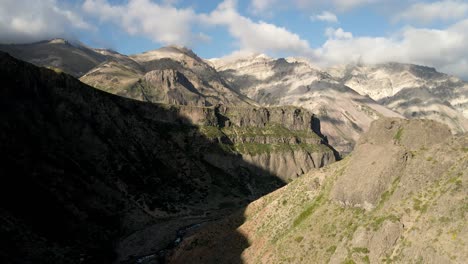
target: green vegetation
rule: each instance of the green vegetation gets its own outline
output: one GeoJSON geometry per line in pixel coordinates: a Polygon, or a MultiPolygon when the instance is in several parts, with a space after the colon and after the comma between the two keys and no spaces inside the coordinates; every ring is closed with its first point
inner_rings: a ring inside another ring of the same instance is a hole
{"type": "Polygon", "coordinates": [[[398,217],[394,215],[387,215],[385,216],[381,216],[373,219],[375,220],[371,223],[371,225],[374,231],[377,231],[381,226],[384,222],[388,220],[392,222],[396,222],[399,221],[399,217],[398,217]]]}
{"type": "Polygon", "coordinates": [[[368,248],[360,247],[356,247],[352,249],[352,252],[355,253],[359,253],[368,254],[370,252],[368,248]]]}
{"type": "Polygon", "coordinates": [[[223,136],[223,134],[219,128],[214,126],[200,126],[199,129],[200,133],[201,133],[208,138],[219,138],[223,136]]]}
{"type": "Polygon", "coordinates": [[[325,251],[328,253],[329,253],[333,254],[336,250],[337,246],[335,245],[331,246],[325,251]]]}
{"type": "Polygon", "coordinates": [[[295,240],[298,244],[299,243],[305,238],[303,236],[299,236],[295,238],[295,240]]]}
{"type": "Polygon", "coordinates": [[[315,199],[311,205],[310,205],[297,217],[296,218],[293,223],[293,227],[297,227],[300,224],[311,215],[318,206],[321,205],[324,200],[324,194],[322,193],[315,199]]]}
{"type": "Polygon", "coordinates": [[[344,264],[356,264],[354,260],[348,258],[346,259],[341,263],[344,264]]]}
{"type": "Polygon", "coordinates": [[[247,143],[238,143],[234,145],[234,149],[240,153],[244,154],[255,155],[278,152],[292,151],[303,150],[311,152],[329,151],[326,146],[322,145],[307,144],[303,143],[297,144],[289,144],[285,143],[275,144],[248,143],[247,143]]]}
{"type": "Polygon", "coordinates": [[[400,141],[403,133],[404,128],[403,130],[403,128],[399,128],[397,132],[394,137],[394,138],[396,141],[400,141]]]}
{"type": "Polygon", "coordinates": [[[280,124],[276,124],[268,124],[263,127],[252,127],[254,126],[239,127],[235,126],[225,127],[221,129],[223,133],[229,136],[246,137],[266,136],[276,138],[294,137],[307,138],[314,138],[320,141],[320,139],[316,134],[309,130],[290,130],[280,124]]]}
{"type": "Polygon", "coordinates": [[[378,205],[377,204],[376,210],[380,209],[388,200],[395,191],[398,186],[399,185],[401,176],[400,176],[396,178],[392,183],[390,190],[385,191],[381,196],[381,198],[378,205]]]}
{"type": "Polygon", "coordinates": [[[427,211],[428,207],[428,203],[424,203],[420,200],[416,198],[414,198],[413,201],[413,209],[417,211],[421,211],[419,212],[425,213],[427,211]]]}

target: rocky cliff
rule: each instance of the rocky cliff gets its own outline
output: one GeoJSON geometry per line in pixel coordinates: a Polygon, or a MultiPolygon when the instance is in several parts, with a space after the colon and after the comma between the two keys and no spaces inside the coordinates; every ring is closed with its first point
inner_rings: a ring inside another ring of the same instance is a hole
{"type": "Polygon", "coordinates": [[[0,173],[3,181],[0,188],[0,230],[1,242],[0,259],[5,263],[48,263],[53,262],[84,263],[109,262],[116,257],[122,261],[132,255],[143,255],[153,253],[170,244],[181,227],[219,217],[283,185],[288,180],[313,167],[320,167],[335,160],[334,154],[312,130],[313,115],[303,109],[285,108],[249,108],[176,106],[148,103],[127,99],[97,90],[82,83],[70,76],[28,64],[0,53],[0,77],[3,83],[0,93],[0,147],[3,158],[0,162],[0,173]]]}
{"type": "Polygon", "coordinates": [[[85,83],[106,91],[137,100],[161,103],[202,106],[211,106],[221,103],[231,105],[242,105],[247,106],[255,103],[232,89],[211,66],[201,59],[190,50],[182,47],[171,46],[127,57],[116,53],[109,54],[109,60],[91,70],[80,78],[85,83]]]}
{"type": "Polygon", "coordinates": [[[319,170],[313,171],[282,188],[252,203],[245,209],[224,220],[204,225],[200,230],[188,234],[167,259],[168,263],[183,263],[196,258],[198,263],[379,263],[464,263],[467,258],[468,228],[467,224],[468,139],[466,135],[457,137],[453,136],[447,126],[427,120],[381,119],[372,123],[369,130],[360,140],[354,152],[343,160],[319,170]]]}
{"type": "Polygon", "coordinates": [[[327,71],[342,83],[350,87],[361,94],[370,96],[373,99],[408,118],[421,118],[435,120],[448,125],[454,133],[463,133],[468,131],[468,84],[459,78],[442,73],[433,68],[418,65],[397,63],[393,62],[373,65],[349,65],[331,68],[327,71]]]}
{"type": "Polygon", "coordinates": [[[214,66],[233,88],[265,106],[286,105],[291,105],[303,107],[317,114],[321,121],[322,130],[334,147],[342,153],[349,153],[353,148],[360,135],[369,128],[371,122],[381,117],[402,117],[402,116],[380,105],[369,97],[365,97],[339,82],[328,73],[313,66],[305,60],[291,59],[278,59],[270,58],[264,55],[253,55],[234,59],[221,59],[211,60],[214,66]]]}

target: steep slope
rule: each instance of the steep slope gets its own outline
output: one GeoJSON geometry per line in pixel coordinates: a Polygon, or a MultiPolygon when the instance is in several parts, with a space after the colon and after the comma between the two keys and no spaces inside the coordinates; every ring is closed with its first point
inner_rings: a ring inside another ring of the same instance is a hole
{"type": "Polygon", "coordinates": [[[51,40],[44,41],[28,44],[12,44],[10,45],[0,44],[0,51],[4,51],[17,58],[37,65],[60,70],[77,77],[81,76],[102,62],[106,60],[107,57],[81,44],[73,44],[63,39],[53,39],[51,40]]]}
{"type": "Polygon", "coordinates": [[[219,217],[275,189],[311,168],[323,166],[335,160],[333,150],[322,144],[321,138],[312,131],[314,116],[301,108],[248,108],[172,106],[141,102],[120,97],[94,89],[65,74],[61,74],[17,60],[4,53],[0,53],[0,77],[3,83],[0,93],[0,148],[3,157],[0,162],[0,173],[2,180],[0,187],[0,263],[108,263],[115,258],[123,260],[130,256],[151,254],[165,247],[175,239],[180,228],[219,217]]]}
{"type": "Polygon", "coordinates": [[[219,104],[248,106],[256,103],[234,91],[229,87],[214,69],[190,50],[182,47],[170,46],[140,54],[132,55],[126,59],[135,63],[123,63],[118,61],[106,62],[93,69],[81,78],[82,81],[97,88],[126,97],[143,101],[177,104],[183,105],[210,106],[219,104]]]}
{"type": "Polygon", "coordinates": [[[341,82],[363,95],[368,95],[373,99],[408,118],[425,118],[435,120],[446,124],[451,128],[454,133],[462,133],[468,131],[468,84],[458,78],[438,72],[433,68],[409,64],[393,63],[384,63],[386,64],[368,65],[349,65],[332,68],[328,70],[332,75],[337,77],[341,82]]]}
{"type": "Polygon", "coordinates": [[[453,137],[447,127],[433,121],[390,119],[385,118],[374,121],[368,132],[361,139],[354,152],[343,160],[322,169],[313,171],[282,188],[252,203],[244,210],[226,220],[206,225],[197,232],[188,234],[168,259],[168,263],[183,263],[196,258],[198,263],[393,263],[464,263],[468,257],[467,193],[468,171],[468,136],[453,137]]]}
{"type": "Polygon", "coordinates": [[[210,61],[230,84],[235,89],[258,102],[264,105],[291,105],[300,106],[317,113],[321,121],[323,134],[327,135],[330,144],[342,153],[347,153],[351,151],[356,141],[362,133],[368,129],[371,122],[383,116],[392,117],[401,117],[400,115],[378,104],[370,98],[362,96],[353,90],[337,81],[328,74],[315,68],[305,61],[296,59],[273,59],[263,55],[253,55],[242,58],[223,60],[225,59],[216,59],[210,61]]]}

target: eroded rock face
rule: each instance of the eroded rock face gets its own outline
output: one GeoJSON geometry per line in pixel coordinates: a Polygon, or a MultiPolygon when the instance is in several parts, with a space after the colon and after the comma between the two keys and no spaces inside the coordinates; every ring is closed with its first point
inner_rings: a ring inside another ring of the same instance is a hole
{"type": "Polygon", "coordinates": [[[411,64],[395,63],[383,63],[372,65],[348,65],[330,68],[328,72],[346,85],[363,95],[368,95],[373,99],[408,118],[419,118],[435,120],[448,125],[453,133],[463,133],[468,131],[468,84],[457,77],[438,72],[433,68],[411,64]]]}
{"type": "Polygon", "coordinates": [[[394,182],[401,177],[408,162],[414,152],[423,149],[442,143],[451,137],[451,133],[447,126],[430,120],[420,120],[382,119],[374,122],[368,132],[361,138],[347,169],[347,177],[340,178],[336,183],[332,191],[332,195],[336,200],[345,205],[355,207],[361,207],[367,210],[374,208],[377,204],[381,196],[391,185],[394,182]],[[354,185],[357,181],[361,184],[358,186],[354,185]]]}

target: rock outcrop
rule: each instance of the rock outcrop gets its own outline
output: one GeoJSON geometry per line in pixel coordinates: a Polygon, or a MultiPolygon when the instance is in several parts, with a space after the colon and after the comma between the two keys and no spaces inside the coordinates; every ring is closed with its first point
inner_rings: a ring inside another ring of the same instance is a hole
{"type": "Polygon", "coordinates": [[[341,82],[363,95],[367,95],[381,104],[401,114],[407,118],[421,118],[434,120],[448,125],[451,129],[453,133],[463,133],[468,131],[468,84],[459,78],[442,73],[433,68],[411,64],[393,63],[384,63],[373,65],[349,65],[331,68],[327,71],[341,82]]]}

